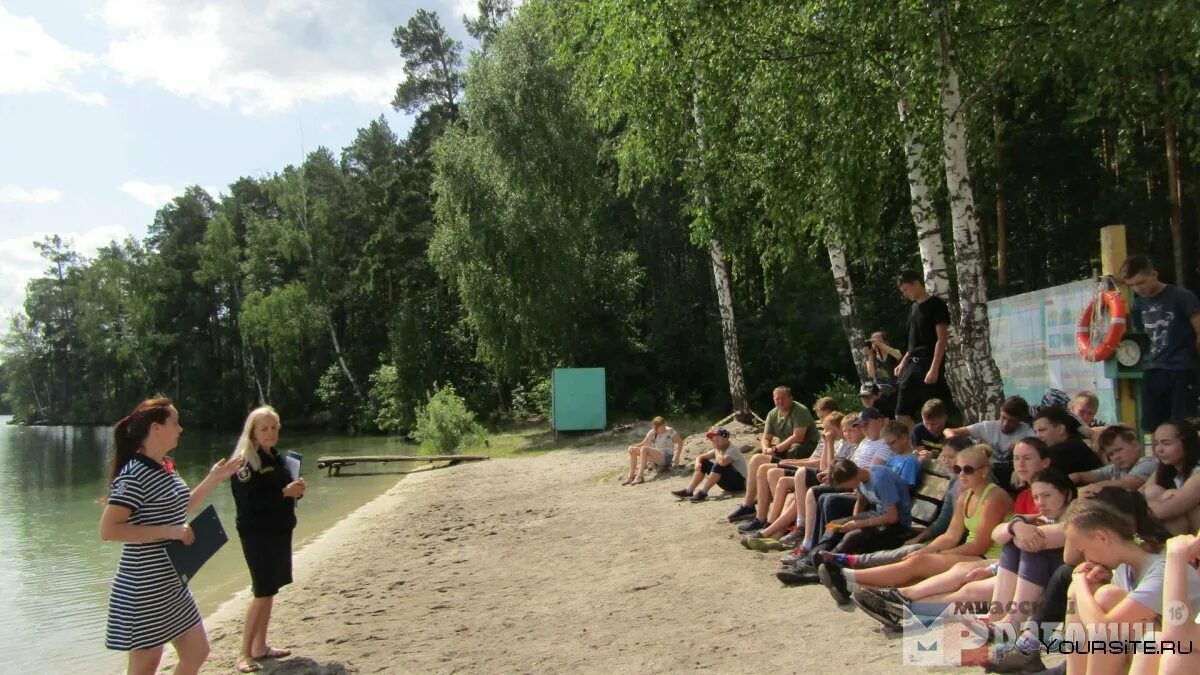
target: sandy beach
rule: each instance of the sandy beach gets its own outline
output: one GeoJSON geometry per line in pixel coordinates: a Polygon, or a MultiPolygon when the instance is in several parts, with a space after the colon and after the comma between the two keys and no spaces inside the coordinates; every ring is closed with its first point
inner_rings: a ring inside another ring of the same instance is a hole
{"type": "MultiPolygon", "coordinates": [[[[628,488],[616,484],[627,440],[609,437],[589,448],[557,451],[533,458],[495,460],[415,473],[342,521],[296,555],[296,583],[280,593],[272,626],[272,645],[292,648],[293,658],[264,664],[268,673],[316,673],[687,672],[809,672],[876,673],[902,668],[902,640],[884,635],[867,615],[837,610],[823,586],[783,588],[773,576],[778,554],[752,553],[741,547],[725,517],[735,506],[729,498],[699,504],[677,501],[668,491],[683,484],[682,472],[628,488]]],[[[206,619],[213,652],[204,672],[232,672],[246,591],[206,619]]]]}

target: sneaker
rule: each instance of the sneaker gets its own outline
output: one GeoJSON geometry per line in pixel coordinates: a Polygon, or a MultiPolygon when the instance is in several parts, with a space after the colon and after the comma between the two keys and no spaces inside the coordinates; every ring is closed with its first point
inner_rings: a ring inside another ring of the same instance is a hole
{"type": "Polygon", "coordinates": [[[887,603],[895,605],[898,607],[906,607],[911,605],[911,600],[901,594],[897,588],[893,587],[879,589],[872,591],[887,603]]]}
{"type": "Polygon", "coordinates": [[[762,537],[761,531],[756,531],[751,533],[745,534],[739,537],[739,540],[744,548],[751,549],[750,542],[761,537],[762,537]]]}
{"type": "Polygon", "coordinates": [[[684,488],[684,489],[675,490],[671,491],[671,494],[679,498],[684,499],[692,497],[692,491],[688,489],[684,488]]]}
{"type": "Polygon", "coordinates": [[[769,552],[785,550],[785,549],[778,540],[768,537],[759,536],[750,539],[749,541],[743,540],[743,544],[748,549],[761,552],[769,552]]]}
{"type": "Polygon", "coordinates": [[[955,620],[962,625],[975,636],[985,640],[991,640],[994,636],[990,619],[970,614],[956,616],[955,620]]]}
{"type": "Polygon", "coordinates": [[[764,528],[769,524],[765,521],[761,520],[756,517],[753,517],[737,526],[738,531],[744,534],[755,532],[764,528]]]}
{"type": "Polygon", "coordinates": [[[845,605],[851,603],[851,598],[847,586],[846,581],[841,569],[833,564],[823,563],[817,567],[818,577],[821,582],[829,591],[835,602],[839,605],[845,605]]]}
{"type": "Polygon", "coordinates": [[[707,493],[702,491],[698,491],[693,493],[691,497],[691,501],[695,503],[704,502],[707,498],[707,493]]]}
{"type": "Polygon", "coordinates": [[[735,523],[752,518],[756,512],[755,506],[751,505],[741,505],[727,517],[728,522],[735,523]]]}
{"type": "Polygon", "coordinates": [[[900,621],[902,616],[896,609],[886,602],[876,593],[869,590],[860,588],[851,594],[851,599],[854,604],[865,613],[881,623],[887,630],[898,631],[902,629],[900,621]]]}
{"type": "Polygon", "coordinates": [[[784,546],[785,549],[794,549],[802,544],[804,537],[803,529],[797,528],[788,533],[779,539],[779,543],[784,546]]]}
{"type": "Polygon", "coordinates": [[[841,554],[830,551],[821,551],[817,554],[821,562],[837,565],[838,567],[845,568],[853,568],[849,563],[848,554],[841,554]]]}
{"type": "Polygon", "coordinates": [[[799,564],[782,566],[776,573],[777,578],[785,585],[796,585],[816,583],[820,581],[816,569],[806,564],[798,563],[799,564]]]}
{"type": "Polygon", "coordinates": [[[797,564],[804,561],[808,558],[808,549],[802,545],[792,550],[792,552],[782,557],[780,560],[781,565],[789,566],[797,564]]]}
{"type": "Polygon", "coordinates": [[[1025,673],[1042,671],[1046,670],[1041,658],[1040,650],[1032,654],[1027,654],[1018,649],[1013,645],[1004,645],[996,650],[996,656],[985,663],[984,668],[986,672],[995,673],[1013,673],[1020,672],[1025,673]]]}

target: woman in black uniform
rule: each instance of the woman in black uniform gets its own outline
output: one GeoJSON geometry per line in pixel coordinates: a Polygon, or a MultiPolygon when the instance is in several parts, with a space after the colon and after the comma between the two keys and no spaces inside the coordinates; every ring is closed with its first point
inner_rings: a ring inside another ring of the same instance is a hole
{"type": "Polygon", "coordinates": [[[291,475],[283,457],[275,448],[279,436],[280,422],[278,414],[268,405],[252,411],[247,418],[235,454],[245,463],[231,482],[237,512],[236,525],[250,573],[254,598],[247,611],[242,645],[236,665],[239,672],[248,673],[261,669],[256,660],[289,656],[291,651],[269,647],[267,643],[267,631],[272,611],[274,597],[282,586],[292,583],[292,534],[296,524],[295,502],[303,496],[306,486],[303,479],[291,475]]]}
{"type": "Polygon", "coordinates": [[[177,674],[196,674],[208,656],[209,644],[193,596],[174,568],[167,554],[167,546],[172,539],[191,545],[195,536],[186,522],[187,513],[202,505],[213,488],[241,468],[241,459],[220,460],[201,483],[190,491],[167,456],[176,446],[182,430],[177,410],[167,398],[144,401],[114,427],[114,452],[109,492],[100,525],[101,540],[123,542],[121,557],[111,589],[106,634],[106,647],[128,652],[128,673],[134,675],[157,673],[165,643],[171,642],[178,654],[177,674]]]}

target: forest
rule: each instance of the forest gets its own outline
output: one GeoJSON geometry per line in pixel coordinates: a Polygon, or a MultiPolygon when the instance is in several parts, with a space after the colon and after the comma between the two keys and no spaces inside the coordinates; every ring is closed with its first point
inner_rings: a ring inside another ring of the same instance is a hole
{"type": "Polygon", "coordinates": [[[770,408],[770,388],[788,384],[802,402],[862,377],[862,341],[881,328],[903,350],[907,305],[894,286],[900,269],[915,268],[951,306],[953,322],[947,377],[964,417],[994,416],[1003,391],[987,340],[986,301],[1094,276],[1099,267],[1098,229],[1115,222],[1127,225],[1130,250],[1153,255],[1165,279],[1194,288],[1200,195],[1200,4],[1181,0],[826,1],[780,0],[479,0],[479,16],[464,20],[470,45],[451,38],[446,17],[420,9],[392,35],[406,74],[391,105],[413,117],[409,130],[368,119],[347,148],[320,148],[265,177],[242,177],[214,194],[193,186],[158,210],[145,238],[116,242],[85,258],[62,236],[37,244],[46,265],[0,342],[0,396],[18,423],[110,423],[147,395],[174,397],[191,425],[230,428],[260,401],[300,424],[360,432],[407,433],[431,393],[450,385],[491,425],[545,414],[549,371],[556,366],[606,367],[611,417],[770,408]]]}

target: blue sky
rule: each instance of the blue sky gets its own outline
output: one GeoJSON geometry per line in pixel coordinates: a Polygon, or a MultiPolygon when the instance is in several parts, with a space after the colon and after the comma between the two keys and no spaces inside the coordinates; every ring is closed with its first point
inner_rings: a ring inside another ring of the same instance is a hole
{"type": "Polygon", "coordinates": [[[475,12],[475,0],[0,0],[0,229],[0,317],[20,308],[25,282],[43,268],[31,243],[53,232],[73,239],[79,252],[89,254],[112,239],[144,235],[156,209],[188,185],[197,184],[218,192],[242,175],[264,175],[301,160],[302,152],[324,145],[337,151],[352,141],[357,129],[382,114],[398,134],[406,133],[411,121],[387,104],[403,75],[400,54],[390,43],[391,32],[421,7],[437,11],[450,32],[470,47],[460,16],[475,12]]]}

